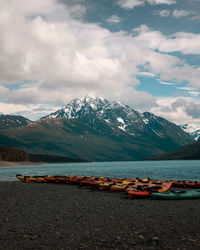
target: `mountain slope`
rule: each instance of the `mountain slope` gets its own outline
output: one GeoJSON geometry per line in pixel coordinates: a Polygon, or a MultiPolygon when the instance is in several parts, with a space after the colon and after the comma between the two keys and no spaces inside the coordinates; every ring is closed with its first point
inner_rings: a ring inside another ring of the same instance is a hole
{"type": "Polygon", "coordinates": [[[28,125],[31,121],[26,118],[22,117],[23,116],[7,115],[0,115],[0,130],[21,127],[28,125]]]}
{"type": "Polygon", "coordinates": [[[171,151],[193,142],[193,139],[178,126],[162,118],[147,112],[142,114],[134,110],[129,107],[118,102],[110,102],[101,98],[94,98],[87,96],[88,97],[76,99],[69,103],[66,107],[55,112],[35,122],[33,122],[24,127],[17,128],[13,130],[4,130],[4,135],[9,137],[17,141],[26,146],[25,150],[29,152],[43,154],[57,154],[69,157],[76,157],[94,161],[137,160],[146,156],[159,154],[171,151]]]}
{"type": "Polygon", "coordinates": [[[162,155],[158,155],[153,157],[148,157],[143,160],[199,160],[200,158],[200,141],[194,143],[181,148],[172,152],[163,154],[162,155]]]}
{"type": "Polygon", "coordinates": [[[188,124],[184,124],[179,126],[186,132],[190,134],[192,138],[194,138],[197,142],[200,138],[200,124],[192,123],[188,124]]]}

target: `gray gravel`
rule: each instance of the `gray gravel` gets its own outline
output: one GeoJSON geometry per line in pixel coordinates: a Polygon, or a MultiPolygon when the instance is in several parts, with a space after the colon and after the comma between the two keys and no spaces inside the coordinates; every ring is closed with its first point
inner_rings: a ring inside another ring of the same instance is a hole
{"type": "Polygon", "coordinates": [[[112,193],[108,191],[93,191],[73,185],[31,183],[9,182],[0,182],[0,249],[90,249],[193,249],[191,250],[200,249],[200,200],[161,201],[149,199],[142,199],[128,200],[125,193],[112,193]]]}

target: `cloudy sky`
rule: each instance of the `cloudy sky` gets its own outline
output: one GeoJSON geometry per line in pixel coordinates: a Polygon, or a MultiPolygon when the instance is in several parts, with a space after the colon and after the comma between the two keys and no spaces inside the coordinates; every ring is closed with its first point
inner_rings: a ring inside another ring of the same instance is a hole
{"type": "Polygon", "coordinates": [[[20,114],[31,119],[36,119],[66,105],[73,98],[84,96],[88,94],[118,100],[130,106],[139,111],[150,111],[178,124],[194,121],[200,121],[200,0],[41,0],[0,0],[0,112],[7,114],[20,114]]]}

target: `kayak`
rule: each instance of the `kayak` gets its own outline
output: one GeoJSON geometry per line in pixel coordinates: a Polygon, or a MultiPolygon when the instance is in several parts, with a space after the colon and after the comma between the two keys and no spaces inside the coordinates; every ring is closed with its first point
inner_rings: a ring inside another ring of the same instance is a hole
{"type": "Polygon", "coordinates": [[[159,194],[160,193],[163,193],[169,191],[170,187],[171,189],[172,183],[173,182],[165,182],[167,183],[163,183],[161,189],[158,189],[159,194]]]}
{"type": "Polygon", "coordinates": [[[177,191],[171,191],[163,193],[152,193],[151,196],[152,198],[159,199],[193,199],[200,198],[200,189],[197,189],[193,190],[189,190],[183,191],[185,190],[177,191]]]}
{"type": "Polygon", "coordinates": [[[116,185],[112,185],[111,184],[110,189],[111,192],[118,191],[125,191],[128,186],[127,184],[114,184],[116,185]]]}
{"type": "Polygon", "coordinates": [[[136,190],[129,190],[128,193],[128,197],[129,199],[138,198],[145,198],[150,197],[150,192],[148,191],[140,190],[134,189],[136,190]]]}
{"type": "Polygon", "coordinates": [[[25,177],[21,175],[19,175],[17,174],[16,176],[20,181],[25,182],[25,177]]]}
{"type": "Polygon", "coordinates": [[[104,183],[100,183],[99,186],[99,190],[106,190],[111,188],[109,187],[115,183],[113,182],[102,182],[104,183]]]}

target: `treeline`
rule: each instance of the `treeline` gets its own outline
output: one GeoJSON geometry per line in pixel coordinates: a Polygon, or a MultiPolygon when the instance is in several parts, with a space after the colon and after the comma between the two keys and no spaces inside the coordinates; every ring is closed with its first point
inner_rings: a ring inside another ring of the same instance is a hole
{"type": "Polygon", "coordinates": [[[37,162],[56,163],[78,162],[88,162],[88,161],[83,159],[71,158],[63,156],[51,155],[30,154],[29,154],[24,151],[20,149],[13,148],[10,146],[3,146],[1,147],[0,148],[0,161],[15,161],[19,162],[24,161],[37,162]]]}
{"type": "Polygon", "coordinates": [[[58,163],[75,162],[87,162],[87,160],[81,159],[71,158],[62,156],[50,155],[33,154],[30,154],[29,157],[30,161],[33,162],[39,162],[54,163],[58,163]]]}
{"type": "Polygon", "coordinates": [[[10,147],[11,146],[6,146],[4,147],[0,147],[0,161],[29,161],[29,155],[25,152],[22,150],[10,147]]]}

